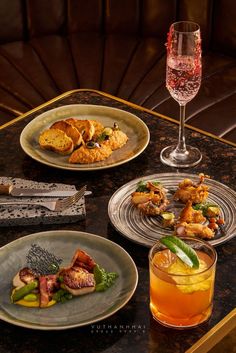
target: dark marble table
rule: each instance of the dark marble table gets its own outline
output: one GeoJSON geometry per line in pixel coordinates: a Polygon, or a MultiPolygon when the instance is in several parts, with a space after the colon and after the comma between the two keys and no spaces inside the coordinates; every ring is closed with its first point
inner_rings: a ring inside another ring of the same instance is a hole
{"type": "MultiPolygon", "coordinates": [[[[29,234],[41,231],[63,229],[84,231],[106,237],[120,245],[129,252],[137,266],[139,274],[139,283],[135,293],[127,305],[115,314],[103,321],[89,326],[62,331],[52,331],[48,332],[26,329],[0,321],[0,353],[33,353],[66,352],[70,353],[87,352],[126,353],[130,352],[143,353],[168,353],[183,352],[207,332],[236,306],[235,290],[236,286],[235,274],[236,254],[236,238],[217,247],[218,259],[213,314],[209,321],[198,328],[182,331],[165,328],[154,321],[149,312],[149,286],[148,263],[148,249],[131,242],[117,233],[110,224],[107,211],[108,202],[111,196],[120,186],[137,177],[163,172],[183,172],[161,164],[159,157],[162,148],[177,140],[178,126],[171,121],[160,117],[122,100],[91,90],[78,90],[65,94],[43,106],[33,111],[12,125],[0,130],[0,166],[1,176],[19,177],[37,181],[74,184],[78,187],[86,183],[94,195],[87,198],[86,204],[87,214],[86,220],[71,224],[7,227],[0,227],[0,246],[29,234]],[[99,171],[79,172],[55,169],[34,161],[23,152],[19,143],[19,136],[25,125],[37,115],[49,109],[63,105],[76,103],[106,105],[126,110],[135,114],[145,121],[150,130],[151,138],[149,145],[142,154],[130,162],[117,167],[99,171]]],[[[203,160],[198,166],[184,171],[191,173],[203,172],[234,189],[235,187],[236,164],[235,159],[236,148],[224,142],[187,127],[186,132],[188,142],[198,147],[203,152],[203,160]]]]}

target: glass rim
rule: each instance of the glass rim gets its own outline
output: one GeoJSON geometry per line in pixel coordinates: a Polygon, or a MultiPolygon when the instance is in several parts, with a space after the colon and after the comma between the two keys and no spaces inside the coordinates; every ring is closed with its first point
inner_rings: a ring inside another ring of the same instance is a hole
{"type": "Polygon", "coordinates": [[[200,25],[198,23],[191,21],[178,21],[173,23],[172,23],[170,27],[171,29],[172,27],[174,31],[180,33],[195,33],[199,31],[200,33],[200,25]],[[184,23],[194,25],[196,26],[196,29],[191,31],[185,31],[183,30],[181,31],[174,28],[177,25],[181,23],[184,23]]]}
{"type": "Polygon", "coordinates": [[[198,276],[210,270],[216,264],[217,260],[217,253],[215,249],[212,245],[201,239],[189,237],[178,237],[182,240],[188,240],[195,241],[201,243],[206,246],[206,247],[212,251],[213,256],[211,265],[210,265],[205,269],[201,271],[195,273],[189,274],[181,274],[169,273],[166,271],[165,271],[159,267],[155,264],[152,264],[152,261],[151,256],[154,249],[158,242],[162,245],[163,245],[163,250],[167,249],[172,253],[165,245],[159,242],[159,240],[152,246],[149,252],[148,257],[149,261],[149,265],[152,266],[158,270],[163,274],[177,277],[181,277],[198,276]]]}

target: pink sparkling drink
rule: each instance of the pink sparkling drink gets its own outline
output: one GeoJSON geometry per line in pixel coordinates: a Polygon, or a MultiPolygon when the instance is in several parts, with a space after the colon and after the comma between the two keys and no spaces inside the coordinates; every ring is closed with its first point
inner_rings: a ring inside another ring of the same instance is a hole
{"type": "Polygon", "coordinates": [[[198,91],[200,87],[201,81],[201,68],[199,64],[195,61],[193,57],[189,56],[185,56],[174,58],[170,56],[167,60],[166,85],[171,95],[175,100],[181,104],[187,103],[194,98],[198,91]]]}
{"type": "Polygon", "coordinates": [[[185,110],[186,104],[192,100],[196,95],[200,87],[201,81],[201,73],[202,69],[201,62],[201,43],[200,28],[198,24],[188,21],[181,21],[171,24],[167,39],[167,45],[166,82],[166,86],[172,97],[178,102],[180,109],[180,113],[179,136],[177,145],[171,145],[163,148],[160,154],[160,159],[163,163],[173,167],[184,168],[194,166],[200,162],[202,158],[202,154],[198,148],[190,145],[186,145],[185,138],[185,110]]]}

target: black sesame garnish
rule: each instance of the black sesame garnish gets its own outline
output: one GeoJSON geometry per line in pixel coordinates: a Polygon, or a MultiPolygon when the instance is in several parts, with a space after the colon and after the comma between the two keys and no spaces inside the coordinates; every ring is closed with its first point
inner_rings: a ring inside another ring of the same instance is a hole
{"type": "Polygon", "coordinates": [[[49,252],[45,249],[36,244],[32,244],[30,249],[26,257],[27,263],[27,267],[31,269],[35,274],[40,275],[44,275],[55,274],[58,272],[60,264],[61,264],[62,260],[53,254],[49,252]]]}

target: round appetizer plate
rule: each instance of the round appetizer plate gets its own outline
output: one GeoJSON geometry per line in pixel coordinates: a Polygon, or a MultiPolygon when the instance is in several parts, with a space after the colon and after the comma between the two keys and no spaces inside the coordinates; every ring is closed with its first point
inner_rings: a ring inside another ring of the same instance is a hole
{"type": "MultiPolygon", "coordinates": [[[[122,186],[112,196],[109,202],[108,209],[109,218],[112,224],[120,234],[137,243],[145,246],[150,247],[159,239],[163,236],[173,234],[172,230],[167,228],[163,228],[158,217],[144,215],[141,211],[134,206],[131,201],[131,194],[136,190],[137,184],[140,180],[147,181],[151,181],[158,180],[168,190],[167,195],[170,202],[170,210],[177,215],[184,206],[183,203],[173,201],[173,194],[178,187],[179,182],[186,178],[190,179],[197,182],[199,179],[198,175],[181,173],[162,173],[147,176],[135,179],[122,186]]],[[[213,239],[208,241],[213,245],[217,245],[229,240],[236,234],[236,192],[225,185],[212,179],[205,179],[204,183],[210,187],[207,202],[218,205],[221,209],[221,215],[225,221],[224,234],[218,232],[213,239]]]]}
{"type": "Polygon", "coordinates": [[[142,153],[149,143],[150,137],[149,129],[143,121],[135,115],[122,110],[106,106],[77,104],[59,107],[45,112],[39,115],[26,125],[21,134],[20,139],[21,146],[25,153],[38,162],[57,168],[69,170],[81,171],[85,171],[103,169],[114,167],[130,161],[142,153]],[[94,163],[86,164],[75,164],[69,163],[69,156],[63,156],[52,151],[42,149],[38,142],[40,134],[46,129],[50,127],[54,122],[72,117],[82,120],[96,120],[100,122],[105,126],[113,127],[115,121],[121,130],[127,134],[128,140],[126,144],[121,148],[114,151],[106,160],[94,163]]]}
{"type": "Polygon", "coordinates": [[[60,330],[87,325],[104,319],[112,315],[124,306],[130,299],[134,293],[138,282],[138,274],[137,269],[132,259],[124,249],[115,243],[103,237],[88,233],[73,231],[60,230],[58,231],[52,231],[36,233],[20,238],[0,248],[1,266],[0,309],[0,319],[15,325],[33,329],[46,330],[60,330]],[[32,244],[36,244],[47,250],[63,260],[61,268],[69,265],[75,252],[78,248],[87,252],[94,260],[98,264],[109,272],[116,272],[118,276],[113,285],[104,292],[95,292],[75,297],[63,304],[59,303],[51,307],[42,309],[38,308],[29,308],[11,303],[10,296],[12,288],[12,282],[13,278],[18,271],[26,265],[26,256],[32,244]]]}

